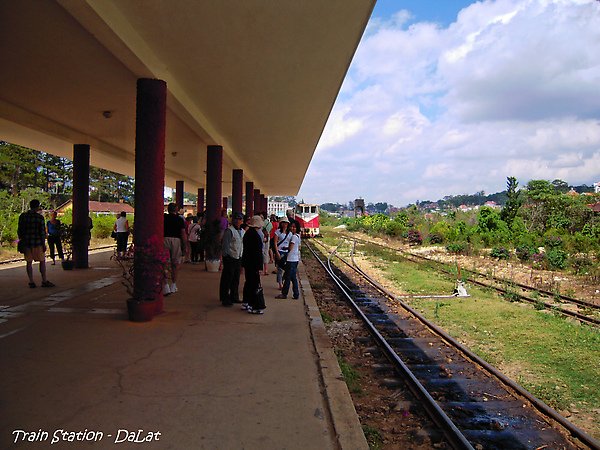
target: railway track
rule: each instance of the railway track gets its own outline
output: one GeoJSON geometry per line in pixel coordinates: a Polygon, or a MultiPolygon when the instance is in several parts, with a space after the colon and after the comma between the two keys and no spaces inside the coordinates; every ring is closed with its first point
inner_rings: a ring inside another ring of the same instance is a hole
{"type": "Polygon", "coordinates": [[[420,400],[449,443],[454,448],[499,449],[572,449],[586,447],[600,450],[600,444],[536,398],[479,358],[407,305],[399,301],[351,263],[332,252],[326,262],[309,242],[305,244],[336,284],[390,362],[389,366],[382,368],[382,375],[388,377],[387,382],[400,378],[420,400]],[[389,307],[390,299],[394,305],[400,305],[399,312],[389,307]],[[342,261],[342,266],[335,266],[332,260],[342,261]]]}
{"type": "MultiPolygon", "coordinates": [[[[600,327],[600,320],[598,316],[600,312],[600,305],[595,304],[530,286],[524,284],[512,282],[496,277],[462,268],[462,280],[483,287],[493,289],[512,301],[517,300],[533,304],[536,308],[543,308],[554,311],[592,326],[600,327]],[[563,307],[562,303],[566,304],[574,309],[563,307]]],[[[447,264],[419,255],[409,252],[384,246],[378,243],[354,237],[344,236],[346,238],[360,243],[373,245],[396,253],[405,259],[416,264],[428,264],[433,268],[449,275],[456,276],[456,273],[449,269],[447,264]]]]}

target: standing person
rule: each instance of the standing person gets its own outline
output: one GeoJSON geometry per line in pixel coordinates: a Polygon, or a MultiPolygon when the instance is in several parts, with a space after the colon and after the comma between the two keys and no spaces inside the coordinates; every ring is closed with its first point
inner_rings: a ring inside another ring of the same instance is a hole
{"type": "Polygon", "coordinates": [[[282,299],[286,299],[289,291],[290,283],[292,283],[293,293],[293,299],[299,299],[299,289],[297,277],[297,267],[300,260],[300,236],[296,231],[296,226],[295,222],[290,224],[291,235],[285,268],[284,278],[284,282],[281,294],[278,295],[274,298],[282,299]]]}
{"type": "Polygon", "coordinates": [[[242,264],[244,268],[245,278],[245,282],[243,290],[243,301],[242,308],[247,309],[249,313],[258,314],[263,314],[265,307],[263,300],[258,297],[257,292],[260,286],[260,273],[263,264],[262,247],[262,240],[258,231],[263,227],[263,221],[260,216],[253,216],[248,222],[248,228],[245,233],[243,239],[243,245],[242,264]]]}
{"type": "Polygon", "coordinates": [[[187,237],[185,233],[185,224],[183,218],[177,214],[177,205],[174,203],[169,203],[167,209],[167,214],[164,214],[164,243],[169,252],[171,264],[170,276],[171,280],[170,285],[168,276],[163,289],[163,294],[168,295],[172,293],[176,293],[178,289],[176,284],[178,268],[182,260],[184,246],[187,241],[187,237]]]}
{"type": "Polygon", "coordinates": [[[39,269],[42,279],[41,287],[54,287],[55,285],[46,279],[45,250],[46,233],[45,229],[44,218],[39,212],[41,209],[39,200],[34,199],[30,201],[30,210],[21,214],[18,220],[19,251],[24,254],[24,258],[26,262],[26,270],[29,281],[29,288],[36,288],[33,278],[33,272],[32,263],[34,260],[39,262],[39,269]]]}
{"type": "Polygon", "coordinates": [[[264,225],[262,229],[263,237],[263,275],[268,275],[269,252],[270,234],[273,227],[271,223],[267,218],[267,213],[262,213],[261,215],[264,220],[264,225]]]}
{"type": "Polygon", "coordinates": [[[274,246],[275,252],[274,257],[277,268],[277,278],[278,288],[281,290],[283,286],[283,267],[284,267],[280,261],[287,256],[289,241],[291,237],[291,234],[288,230],[289,221],[286,216],[279,221],[279,228],[275,235],[275,241],[274,246]]]}
{"type": "Polygon", "coordinates": [[[192,228],[193,224],[194,226],[193,215],[189,212],[185,219],[185,230],[187,238],[186,243],[184,250],[184,262],[188,263],[192,263],[191,254],[191,244],[189,239],[191,226],[192,228]]]}
{"type": "Polygon", "coordinates": [[[126,216],[126,212],[122,211],[119,215],[115,223],[113,228],[116,233],[117,255],[121,257],[124,256],[127,250],[127,245],[128,241],[129,231],[130,230],[128,220],[126,216]]]}
{"type": "Polygon", "coordinates": [[[223,232],[222,245],[222,251],[223,269],[221,273],[219,294],[222,305],[229,308],[234,303],[240,303],[239,298],[239,282],[241,266],[241,261],[243,241],[240,232],[240,228],[243,218],[242,214],[237,212],[232,214],[231,225],[223,232]]]}
{"type": "MultiPolygon", "coordinates": [[[[277,216],[273,213],[270,217],[270,221],[272,225],[272,227],[270,233],[269,257],[269,263],[275,262],[274,261],[274,256],[275,252],[274,245],[274,240],[275,232],[278,230],[279,224],[277,216]]],[[[274,269],[273,273],[275,274],[278,272],[274,269]]]]}
{"type": "Polygon", "coordinates": [[[50,220],[46,224],[48,245],[50,250],[50,256],[52,260],[52,265],[55,265],[55,246],[59,257],[61,261],[64,260],[64,256],[62,247],[61,236],[61,222],[57,218],[57,211],[52,211],[50,216],[50,220]]]}
{"type": "Polygon", "coordinates": [[[199,261],[200,249],[200,241],[201,227],[199,223],[197,218],[193,218],[192,221],[193,222],[189,227],[187,234],[190,248],[191,256],[191,263],[196,265],[199,261]]]}

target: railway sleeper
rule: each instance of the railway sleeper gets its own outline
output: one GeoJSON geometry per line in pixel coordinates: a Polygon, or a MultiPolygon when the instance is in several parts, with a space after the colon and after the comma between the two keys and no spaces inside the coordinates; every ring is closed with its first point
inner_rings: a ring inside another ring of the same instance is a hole
{"type": "Polygon", "coordinates": [[[552,429],[538,430],[522,430],[518,438],[509,430],[498,431],[492,430],[469,430],[462,430],[464,436],[471,442],[476,442],[483,448],[487,450],[504,450],[508,449],[515,450],[552,449],[577,449],[578,447],[568,441],[558,433],[552,429]]]}
{"type": "Polygon", "coordinates": [[[503,400],[512,398],[502,387],[492,380],[475,380],[470,378],[456,377],[451,378],[433,378],[418,380],[436,400],[444,402],[449,401],[487,402],[491,399],[499,399],[503,400]]]}

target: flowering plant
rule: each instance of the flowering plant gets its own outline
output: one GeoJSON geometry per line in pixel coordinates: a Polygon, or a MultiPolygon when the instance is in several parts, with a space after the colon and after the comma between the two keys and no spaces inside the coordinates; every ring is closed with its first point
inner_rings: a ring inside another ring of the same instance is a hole
{"type": "Polygon", "coordinates": [[[168,275],[170,268],[170,260],[168,251],[164,246],[163,241],[156,236],[153,236],[144,243],[133,245],[133,251],[128,253],[131,256],[120,256],[116,251],[112,258],[118,263],[122,270],[122,282],[131,298],[140,301],[147,301],[154,300],[162,291],[164,281],[168,275]]]}

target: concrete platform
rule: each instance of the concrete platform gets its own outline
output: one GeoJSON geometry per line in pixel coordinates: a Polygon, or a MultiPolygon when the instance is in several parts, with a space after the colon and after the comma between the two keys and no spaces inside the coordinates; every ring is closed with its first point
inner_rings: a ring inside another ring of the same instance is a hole
{"type": "MultiPolygon", "coordinates": [[[[229,308],[220,307],[217,291],[220,274],[206,272],[203,265],[184,264],[178,284],[179,292],[165,299],[165,312],[148,323],[128,322],[125,307],[126,294],[116,265],[109,260],[110,251],[90,255],[90,270],[63,271],[59,266],[48,265],[48,277],[57,287],[29,289],[23,264],[15,264],[0,271],[0,448],[101,448],[198,449],[359,449],[368,448],[304,273],[301,267],[302,297],[298,300],[276,300],[275,275],[262,277],[268,308],[263,316],[249,315],[236,306],[229,308]]],[[[36,281],[40,277],[34,265],[36,281]]]]}

